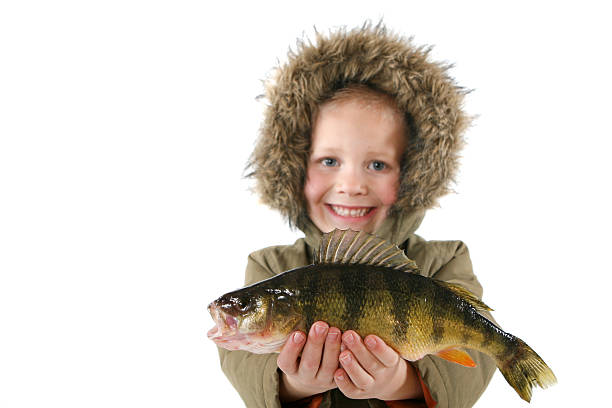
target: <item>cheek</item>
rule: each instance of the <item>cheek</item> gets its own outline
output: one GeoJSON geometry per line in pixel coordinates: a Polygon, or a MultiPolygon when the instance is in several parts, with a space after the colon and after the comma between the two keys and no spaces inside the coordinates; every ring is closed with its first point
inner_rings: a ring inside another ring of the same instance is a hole
{"type": "Polygon", "coordinates": [[[316,204],[320,201],[324,194],[326,190],[325,186],[326,182],[325,177],[321,174],[309,168],[307,171],[307,176],[306,181],[304,187],[304,194],[306,199],[309,206],[316,204]]]}
{"type": "Polygon", "coordinates": [[[395,175],[390,175],[390,177],[380,181],[377,185],[377,194],[379,199],[383,205],[389,206],[393,205],[396,201],[399,188],[399,175],[393,174],[395,175]]]}

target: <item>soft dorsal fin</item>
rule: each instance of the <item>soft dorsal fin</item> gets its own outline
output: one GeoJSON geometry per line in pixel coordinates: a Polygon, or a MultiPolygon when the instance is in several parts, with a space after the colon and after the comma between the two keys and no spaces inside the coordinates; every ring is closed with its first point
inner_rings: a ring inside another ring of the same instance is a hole
{"type": "Polygon", "coordinates": [[[323,234],[318,252],[314,253],[314,264],[321,264],[331,263],[342,264],[364,264],[376,266],[382,266],[408,272],[418,272],[418,267],[414,261],[408,258],[401,249],[383,239],[362,231],[344,230],[336,229],[328,233],[323,234]]]}
{"type": "Polygon", "coordinates": [[[462,299],[478,310],[494,311],[484,303],[468,290],[458,285],[435,279],[434,280],[437,284],[449,290],[462,299]]]}

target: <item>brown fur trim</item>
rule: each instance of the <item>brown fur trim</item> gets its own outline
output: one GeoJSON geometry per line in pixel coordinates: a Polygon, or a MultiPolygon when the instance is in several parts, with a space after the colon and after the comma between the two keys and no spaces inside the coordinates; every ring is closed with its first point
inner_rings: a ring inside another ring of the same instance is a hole
{"type": "Polygon", "coordinates": [[[400,110],[405,113],[410,129],[409,141],[404,158],[398,200],[393,209],[400,212],[427,209],[436,205],[438,198],[447,193],[458,166],[458,154],[463,144],[463,133],[469,123],[469,119],[462,110],[462,102],[465,92],[446,74],[449,67],[428,60],[429,49],[412,45],[411,41],[389,32],[380,24],[373,26],[367,24],[362,27],[348,31],[341,29],[327,36],[317,33],[315,44],[299,42],[296,52],[290,52],[287,63],[277,69],[275,78],[266,84],[266,97],[269,102],[257,144],[246,168],[252,172],[246,176],[256,178],[255,189],[264,203],[281,212],[291,225],[303,226],[307,211],[303,190],[309,153],[312,113],[337,90],[353,83],[365,84],[393,96],[400,110]]]}

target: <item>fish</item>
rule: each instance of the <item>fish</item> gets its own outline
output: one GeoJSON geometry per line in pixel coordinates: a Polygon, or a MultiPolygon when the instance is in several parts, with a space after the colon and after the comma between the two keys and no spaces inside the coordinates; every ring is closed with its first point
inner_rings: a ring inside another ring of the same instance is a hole
{"type": "Polygon", "coordinates": [[[477,366],[465,349],[477,350],[493,358],[504,377],[521,398],[530,402],[534,385],[545,388],[558,382],[554,373],[536,352],[518,337],[504,331],[479,312],[493,310],[470,292],[461,286],[420,275],[418,265],[406,256],[403,250],[383,239],[362,231],[342,230],[337,229],[322,235],[320,247],[313,255],[313,264],[295,268],[255,284],[224,294],[209,304],[208,309],[216,325],[208,332],[208,337],[220,347],[230,350],[243,350],[259,354],[279,352],[291,333],[296,330],[306,331],[315,321],[324,321],[342,331],[353,330],[363,337],[374,333],[406,360],[416,361],[429,354],[468,367],[477,366]]]}

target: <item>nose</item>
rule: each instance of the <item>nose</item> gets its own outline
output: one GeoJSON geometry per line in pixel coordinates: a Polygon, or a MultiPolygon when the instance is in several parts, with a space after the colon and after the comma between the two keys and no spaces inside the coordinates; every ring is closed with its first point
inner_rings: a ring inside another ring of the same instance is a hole
{"type": "Polygon", "coordinates": [[[337,192],[346,194],[350,196],[363,195],[367,194],[368,190],[366,181],[359,169],[351,166],[345,166],[338,174],[336,181],[336,188],[337,192]]]}

